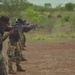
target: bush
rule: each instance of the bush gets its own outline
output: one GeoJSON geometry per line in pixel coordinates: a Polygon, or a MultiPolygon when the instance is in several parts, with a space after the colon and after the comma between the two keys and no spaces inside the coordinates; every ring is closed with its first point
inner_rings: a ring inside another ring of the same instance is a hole
{"type": "Polygon", "coordinates": [[[59,18],[63,17],[59,14],[59,15],[56,16],[59,18]]]}
{"type": "Polygon", "coordinates": [[[49,13],[48,18],[51,18],[52,15],[50,14],[49,13]]]}
{"type": "Polygon", "coordinates": [[[69,22],[70,17],[69,16],[65,16],[64,19],[66,22],[69,22]]]}

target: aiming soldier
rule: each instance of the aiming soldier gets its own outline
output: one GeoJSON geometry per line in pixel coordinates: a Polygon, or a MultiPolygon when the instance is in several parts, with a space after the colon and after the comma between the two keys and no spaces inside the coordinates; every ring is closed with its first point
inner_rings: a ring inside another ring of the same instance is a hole
{"type": "Polygon", "coordinates": [[[6,38],[11,34],[13,34],[14,30],[9,29],[9,32],[7,34],[3,35],[5,30],[7,30],[1,26],[6,26],[7,27],[9,23],[9,18],[6,16],[1,16],[0,19],[0,75],[8,75],[7,72],[6,67],[5,60],[2,53],[3,41],[5,41],[6,38]],[[10,32],[10,30],[11,30],[11,31],[10,32]]]}
{"type": "MultiPolygon", "coordinates": [[[[26,37],[23,32],[23,39],[22,37],[23,41],[22,39],[23,51],[25,46],[26,48],[26,37]]],[[[25,22],[27,26],[28,25],[30,24],[26,23],[25,19],[24,22],[24,24],[25,22]]]]}
{"type": "MultiPolygon", "coordinates": [[[[20,43],[20,47],[21,53],[20,51],[21,55],[21,61],[27,61],[27,60],[24,56],[23,58],[22,50],[24,50],[26,38],[23,31],[22,30],[22,35],[19,42],[20,43]]],[[[27,25],[26,21],[21,19],[22,18],[18,18],[16,21],[16,23],[23,23],[21,24],[25,26],[26,25],[27,25]]],[[[28,32],[28,31],[27,30],[27,32],[28,32]]]]}
{"type": "MultiPolygon", "coordinates": [[[[7,52],[8,54],[9,60],[8,58],[8,63],[9,73],[12,74],[16,74],[16,73],[13,69],[12,65],[14,54],[16,59],[16,61],[15,59],[17,70],[17,71],[22,72],[26,71],[23,69],[22,68],[20,64],[21,58],[21,48],[22,50],[20,42],[22,35],[21,38],[18,32],[19,31],[15,31],[15,33],[10,35],[9,38],[9,48],[7,52]]],[[[27,26],[23,27],[23,32],[27,32],[32,29],[36,27],[33,25],[29,25],[31,26],[27,26]]],[[[16,24],[17,24],[20,23],[18,24],[23,24],[23,21],[18,19],[17,18],[16,24]]],[[[15,25],[14,24],[14,26],[15,26],[15,25]]]]}

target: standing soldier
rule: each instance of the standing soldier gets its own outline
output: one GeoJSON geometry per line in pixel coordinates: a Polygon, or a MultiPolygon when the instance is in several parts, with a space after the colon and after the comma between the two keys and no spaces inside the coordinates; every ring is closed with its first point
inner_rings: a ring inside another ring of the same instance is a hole
{"type": "MultiPolygon", "coordinates": [[[[15,31],[15,33],[10,35],[9,38],[9,47],[7,48],[9,48],[7,52],[9,60],[8,58],[8,66],[9,70],[8,70],[10,74],[16,74],[15,70],[14,72],[12,65],[14,55],[16,59],[16,61],[15,59],[17,70],[17,71],[22,72],[26,71],[23,69],[22,68],[20,64],[21,58],[21,48],[22,50],[20,42],[21,38],[19,35],[18,31],[15,31]]],[[[34,25],[29,25],[31,26],[27,26],[23,27],[23,32],[27,32],[35,27],[34,25]]],[[[24,21],[20,20],[17,19],[16,25],[18,23],[22,24],[23,22],[24,21]]]]}
{"type": "MultiPolygon", "coordinates": [[[[22,40],[23,44],[23,47],[26,47],[26,37],[23,32],[23,42],[22,40]]],[[[30,24],[26,23],[25,19],[24,22],[24,24],[25,22],[27,26],[28,25],[30,24]]]]}
{"type": "Polygon", "coordinates": [[[2,53],[3,41],[11,34],[13,34],[14,30],[9,29],[12,30],[8,33],[4,35],[3,35],[5,30],[6,29],[1,26],[7,27],[9,23],[9,18],[6,16],[1,16],[0,19],[0,75],[9,75],[7,73],[5,61],[4,57],[2,53]]]}
{"type": "MultiPolygon", "coordinates": [[[[21,52],[21,58],[20,56],[21,60],[22,61],[27,61],[27,59],[23,56],[22,51],[23,49],[24,51],[24,46],[26,45],[24,45],[26,40],[25,37],[23,30],[22,32],[22,36],[21,36],[19,41],[20,47],[20,52],[21,50],[20,54],[21,52]]],[[[27,25],[25,19],[24,22],[21,18],[17,18],[16,21],[16,23],[21,23],[23,25],[27,25]]],[[[27,32],[29,31],[24,31],[27,32]]]]}
{"type": "MultiPolygon", "coordinates": [[[[26,48],[26,36],[24,35],[24,31],[23,33],[23,39],[22,37],[23,41],[22,39],[23,50],[25,46],[26,48]]],[[[26,23],[26,25],[30,25],[25,22],[27,21],[25,19],[24,22],[24,26],[25,24],[26,23]]]]}
{"type": "MultiPolygon", "coordinates": [[[[23,31],[22,30],[22,35],[19,42],[20,43],[21,53],[21,61],[27,61],[27,59],[23,57],[22,50],[24,50],[24,47],[26,47],[25,42],[26,44],[26,38],[23,31]]],[[[16,21],[16,23],[21,23],[25,26],[26,24],[26,26],[30,24],[27,24],[25,20],[24,21],[20,18],[19,17],[16,21]]]]}
{"type": "Polygon", "coordinates": [[[24,33],[21,34],[23,34],[19,41],[21,53],[21,61],[27,61],[27,59],[23,56],[22,52],[24,49],[24,42],[25,38],[23,37],[25,37],[24,33]]]}
{"type": "Polygon", "coordinates": [[[8,59],[9,57],[8,61],[8,65],[9,71],[8,69],[9,73],[13,74],[17,74],[16,73],[13,69],[12,64],[13,59],[15,56],[16,68],[17,66],[17,71],[22,71],[22,72],[26,71],[22,69],[20,65],[21,56],[20,47],[19,41],[20,39],[19,35],[17,31],[16,30],[14,34],[9,36],[9,47],[7,48],[9,48],[7,52],[8,54],[8,59]]]}
{"type": "Polygon", "coordinates": [[[26,37],[23,33],[23,46],[26,47],[26,37]]]}

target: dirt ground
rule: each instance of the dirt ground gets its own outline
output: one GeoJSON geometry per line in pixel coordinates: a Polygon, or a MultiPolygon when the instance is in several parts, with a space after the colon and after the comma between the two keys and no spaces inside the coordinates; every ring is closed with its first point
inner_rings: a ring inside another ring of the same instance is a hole
{"type": "MultiPolygon", "coordinates": [[[[19,72],[15,75],[75,75],[75,43],[49,43],[43,42],[45,43],[33,42],[29,43],[27,42],[26,44],[27,46],[25,51],[23,51],[24,56],[29,60],[27,61],[22,61],[21,63],[22,67],[27,71],[24,72],[19,72]]],[[[6,51],[4,50],[7,50],[7,44],[5,41],[3,49],[4,54],[6,57],[7,60],[6,51]]],[[[15,64],[14,62],[14,67],[13,67],[16,72],[16,70],[15,64]]]]}

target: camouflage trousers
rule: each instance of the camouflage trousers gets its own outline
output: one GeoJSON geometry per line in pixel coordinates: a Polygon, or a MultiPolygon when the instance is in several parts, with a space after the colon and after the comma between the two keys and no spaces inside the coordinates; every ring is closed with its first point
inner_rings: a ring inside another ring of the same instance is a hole
{"type": "Polygon", "coordinates": [[[4,58],[2,52],[0,52],[0,75],[8,75],[7,72],[6,67],[6,63],[4,58]]]}
{"type": "Polygon", "coordinates": [[[22,49],[24,48],[26,40],[26,36],[25,38],[24,33],[20,39],[20,45],[22,49]]]}
{"type": "Polygon", "coordinates": [[[22,43],[23,41],[23,46],[25,46],[26,40],[26,38],[24,34],[23,35],[23,39],[22,43]]]}
{"type": "Polygon", "coordinates": [[[19,42],[16,43],[13,44],[15,45],[10,45],[12,44],[8,43],[9,48],[8,46],[7,54],[9,59],[8,60],[8,67],[11,68],[12,68],[12,63],[15,58],[16,66],[20,64],[21,57],[21,53],[20,46],[19,42]]]}

